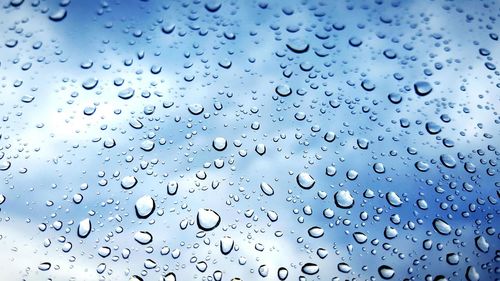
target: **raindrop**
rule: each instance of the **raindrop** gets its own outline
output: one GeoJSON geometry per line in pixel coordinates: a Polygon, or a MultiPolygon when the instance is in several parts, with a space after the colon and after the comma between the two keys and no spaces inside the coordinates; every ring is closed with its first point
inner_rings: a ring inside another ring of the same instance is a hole
{"type": "Polygon", "coordinates": [[[63,8],[59,8],[54,12],[49,15],[49,19],[56,22],[62,21],[67,15],[67,10],[63,8]]]}
{"type": "Polygon", "coordinates": [[[433,220],[433,226],[436,231],[440,234],[444,235],[448,235],[451,233],[452,229],[450,225],[446,222],[443,220],[439,218],[437,218],[433,220]]]}
{"type": "Polygon", "coordinates": [[[77,233],[80,238],[85,238],[90,234],[91,230],[91,223],[90,219],[87,218],[79,222],[77,233]]]}
{"type": "Polygon", "coordinates": [[[489,250],[489,244],[484,237],[485,236],[479,236],[475,238],[475,243],[477,248],[482,252],[487,253],[489,250]]]}
{"type": "Polygon", "coordinates": [[[310,228],[309,228],[308,232],[309,236],[310,236],[314,238],[319,238],[323,236],[324,235],[324,231],[321,227],[315,226],[310,228]]]}
{"type": "Polygon", "coordinates": [[[96,87],[98,83],[98,80],[94,78],[89,78],[82,83],[82,87],[87,90],[90,90],[96,87]]]}
{"type": "Polygon", "coordinates": [[[283,84],[276,86],[275,92],[279,95],[283,97],[289,96],[292,92],[291,88],[287,85],[283,84]]]}
{"type": "Polygon", "coordinates": [[[277,276],[278,274],[278,279],[281,280],[286,280],[288,276],[288,271],[285,267],[281,267],[278,269],[277,276]]]}
{"type": "Polygon", "coordinates": [[[314,186],[315,182],[314,178],[309,174],[305,172],[302,172],[297,175],[296,180],[299,186],[304,189],[310,189],[314,186]]]}
{"type": "Polygon", "coordinates": [[[227,145],[227,140],[225,138],[221,137],[217,137],[213,140],[212,144],[213,148],[218,151],[222,151],[226,149],[227,145]]]}
{"type": "Polygon", "coordinates": [[[198,115],[202,113],[204,111],[204,107],[200,104],[191,104],[188,106],[188,110],[191,114],[196,115],[198,115]]]}
{"type": "Polygon", "coordinates": [[[428,133],[432,135],[433,135],[437,134],[441,132],[441,126],[431,121],[429,122],[427,122],[425,126],[428,133]]]}
{"type": "Polygon", "coordinates": [[[263,193],[268,196],[272,196],[274,194],[274,190],[268,183],[264,182],[263,181],[260,185],[260,187],[263,193]]]}
{"type": "Polygon", "coordinates": [[[288,49],[295,53],[299,54],[307,52],[309,49],[309,44],[303,40],[297,39],[293,39],[295,40],[290,40],[286,45],[288,49]]]}
{"type": "Polygon", "coordinates": [[[51,267],[51,263],[49,262],[43,262],[39,264],[38,269],[42,271],[46,271],[50,269],[51,267]]]}
{"type": "Polygon", "coordinates": [[[303,265],[301,270],[304,274],[311,275],[317,274],[319,271],[319,266],[317,264],[311,263],[307,263],[303,265]]]}
{"type": "Polygon", "coordinates": [[[210,0],[206,2],[204,6],[206,10],[213,13],[218,11],[221,8],[222,4],[223,3],[218,0],[210,0]]]}
{"type": "Polygon", "coordinates": [[[385,173],[385,168],[383,164],[383,163],[378,162],[373,165],[373,170],[377,173],[382,174],[380,173],[385,173]]]}
{"type": "Polygon", "coordinates": [[[176,24],[166,24],[162,26],[162,32],[166,34],[170,34],[174,31],[176,26],[174,25],[176,24]]]}
{"type": "Polygon", "coordinates": [[[220,223],[221,219],[219,215],[214,211],[210,209],[200,209],[198,210],[197,219],[197,224],[199,228],[205,231],[210,231],[216,228],[220,223]]]}
{"type": "Polygon", "coordinates": [[[222,238],[220,242],[220,248],[222,254],[227,255],[233,250],[234,245],[234,241],[231,237],[227,236],[226,236],[222,238]]]}
{"type": "Polygon", "coordinates": [[[395,207],[397,207],[401,206],[403,202],[402,201],[401,199],[395,192],[391,191],[386,194],[386,198],[389,204],[395,207]]]}
{"type": "Polygon", "coordinates": [[[451,155],[447,154],[444,154],[440,155],[440,160],[443,165],[448,168],[454,168],[456,165],[456,161],[451,155]]]}
{"type": "Polygon", "coordinates": [[[418,96],[425,96],[429,94],[433,90],[431,85],[427,82],[423,81],[419,81],[414,84],[414,89],[418,96]]]}
{"type": "Polygon", "coordinates": [[[122,188],[126,189],[130,189],[134,187],[137,183],[138,182],[136,178],[133,176],[126,176],[122,178],[121,183],[122,188]]]}
{"type": "Polygon", "coordinates": [[[134,234],[134,240],[143,245],[145,245],[151,243],[153,240],[153,236],[147,231],[139,231],[134,234]]]}
{"type": "Polygon", "coordinates": [[[11,162],[9,161],[4,161],[0,162],[0,171],[4,171],[8,170],[11,166],[11,162]]]}
{"type": "Polygon", "coordinates": [[[395,271],[390,267],[386,265],[383,265],[378,268],[378,272],[381,278],[384,279],[390,279],[394,277],[395,273],[395,271]]]}
{"type": "Polygon", "coordinates": [[[135,204],[135,209],[137,217],[143,219],[148,218],[153,212],[155,208],[155,203],[154,199],[150,196],[149,195],[145,195],[138,199],[135,204]]]}
{"type": "Polygon", "coordinates": [[[129,99],[134,96],[135,90],[131,88],[128,88],[123,90],[118,93],[118,97],[125,100],[129,99]]]}
{"type": "Polygon", "coordinates": [[[337,207],[345,209],[351,208],[354,204],[355,203],[354,199],[348,190],[339,190],[341,191],[337,191],[334,196],[334,201],[337,207]]]}

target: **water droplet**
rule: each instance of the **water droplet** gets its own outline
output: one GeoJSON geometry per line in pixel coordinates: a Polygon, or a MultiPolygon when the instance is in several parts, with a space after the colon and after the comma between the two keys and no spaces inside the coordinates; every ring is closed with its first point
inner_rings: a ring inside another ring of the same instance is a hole
{"type": "Polygon", "coordinates": [[[319,266],[317,264],[311,263],[307,263],[303,265],[301,270],[304,274],[311,275],[317,274],[319,271],[319,266]]]}
{"type": "Polygon", "coordinates": [[[480,276],[478,272],[477,271],[474,266],[468,266],[466,270],[466,272],[465,276],[468,281],[478,281],[480,280],[480,276]]]}
{"type": "Polygon", "coordinates": [[[197,223],[199,228],[205,231],[210,231],[216,228],[220,223],[221,219],[219,215],[214,211],[210,209],[200,209],[198,210],[197,219],[197,223]]]}
{"type": "Polygon", "coordinates": [[[429,134],[433,135],[437,134],[441,132],[441,126],[431,121],[429,122],[427,122],[425,126],[426,126],[426,129],[429,134]]]}
{"type": "Polygon", "coordinates": [[[51,267],[51,263],[49,262],[43,262],[39,264],[38,269],[42,271],[46,271],[50,269],[51,267]]]}
{"type": "Polygon", "coordinates": [[[85,107],[83,113],[88,116],[90,116],[94,114],[96,110],[96,107],[94,106],[87,106],[89,107],[85,107]]]}
{"type": "Polygon", "coordinates": [[[292,92],[291,88],[287,85],[285,84],[281,84],[276,87],[275,92],[279,95],[283,97],[289,96],[292,92]]]}
{"type": "Polygon", "coordinates": [[[441,154],[440,156],[440,160],[443,165],[448,168],[454,168],[456,165],[456,161],[451,155],[447,154],[441,154]]]}
{"type": "Polygon", "coordinates": [[[14,39],[10,39],[5,41],[5,46],[10,48],[14,48],[18,43],[18,40],[14,39]]]}
{"type": "Polygon", "coordinates": [[[395,273],[394,269],[386,265],[383,265],[378,268],[378,272],[381,278],[384,279],[390,279],[394,277],[395,273]]]}
{"type": "Polygon", "coordinates": [[[294,40],[290,40],[286,45],[288,49],[295,53],[299,54],[307,52],[309,49],[309,45],[306,41],[298,39],[292,39],[294,40]]]}
{"type": "Polygon", "coordinates": [[[154,199],[150,196],[149,195],[145,195],[138,199],[135,204],[135,209],[137,217],[143,219],[148,218],[153,212],[155,208],[155,203],[154,199]]]}
{"type": "Polygon", "coordinates": [[[378,162],[373,165],[373,170],[377,173],[382,174],[380,173],[385,173],[385,168],[383,164],[383,163],[378,162]]]}
{"type": "Polygon", "coordinates": [[[134,96],[135,90],[131,88],[128,88],[123,90],[118,93],[118,97],[125,100],[132,98],[134,96]]]}
{"type": "Polygon", "coordinates": [[[0,162],[0,171],[4,171],[8,170],[11,166],[11,162],[9,161],[4,161],[0,162]]]}
{"type": "Polygon", "coordinates": [[[155,143],[153,141],[149,140],[144,140],[141,144],[141,149],[145,151],[149,151],[148,152],[153,150],[155,146],[155,143]]]}
{"type": "Polygon", "coordinates": [[[263,181],[260,185],[260,187],[263,193],[268,196],[272,196],[274,194],[274,190],[268,183],[264,182],[263,181]]]}
{"type": "Polygon", "coordinates": [[[122,188],[126,189],[130,189],[134,187],[137,183],[138,182],[136,178],[133,176],[126,176],[122,178],[121,183],[122,188]]]}
{"type": "Polygon", "coordinates": [[[225,255],[228,255],[233,249],[234,245],[234,241],[231,237],[227,236],[225,236],[221,239],[220,244],[220,248],[221,252],[225,255]]]}
{"type": "Polygon", "coordinates": [[[34,96],[28,95],[24,95],[21,99],[22,102],[26,103],[30,103],[34,100],[34,96]]]}
{"type": "Polygon", "coordinates": [[[216,137],[213,141],[212,145],[214,149],[218,151],[222,151],[226,149],[227,145],[227,140],[225,138],[221,137],[216,137]]]}
{"type": "Polygon", "coordinates": [[[53,21],[57,22],[61,21],[66,18],[67,14],[67,10],[63,8],[58,8],[58,9],[49,15],[49,19],[53,21]]]}
{"type": "Polygon", "coordinates": [[[402,205],[403,203],[401,199],[395,192],[391,191],[386,194],[386,198],[388,202],[391,206],[398,207],[402,205]]]}
{"type": "Polygon", "coordinates": [[[299,186],[304,189],[310,189],[314,186],[315,182],[314,178],[308,173],[304,172],[302,172],[297,175],[296,180],[299,186]]]}
{"type": "Polygon", "coordinates": [[[218,64],[219,66],[225,69],[229,69],[232,65],[232,62],[230,60],[226,59],[223,59],[218,62],[218,64]]]}
{"type": "Polygon", "coordinates": [[[362,244],[366,242],[368,238],[366,234],[361,232],[357,232],[353,233],[353,236],[356,242],[360,244],[362,244]]]}
{"type": "Polygon", "coordinates": [[[416,169],[422,172],[425,172],[429,170],[429,164],[428,164],[425,162],[421,161],[417,161],[415,164],[416,169]]]}
{"type": "Polygon", "coordinates": [[[171,23],[169,24],[164,24],[162,27],[162,32],[166,34],[171,34],[175,29],[176,25],[171,23]]]}
{"type": "Polygon", "coordinates": [[[369,80],[366,79],[362,81],[361,85],[364,90],[370,92],[374,90],[376,86],[369,80]]]}
{"type": "Polygon", "coordinates": [[[285,267],[281,267],[278,269],[277,276],[278,274],[278,279],[281,280],[286,280],[288,276],[288,271],[285,267]]]}
{"type": "Polygon", "coordinates": [[[170,181],[167,186],[167,193],[170,195],[175,195],[177,193],[178,189],[178,183],[175,181],[170,181]]]}
{"type": "Polygon", "coordinates": [[[345,209],[351,208],[354,204],[355,203],[354,199],[348,190],[339,190],[341,191],[337,191],[334,196],[334,201],[337,207],[345,209]]]}
{"type": "Polygon", "coordinates": [[[310,228],[309,228],[308,232],[309,236],[310,236],[314,238],[319,238],[323,236],[324,235],[324,231],[321,227],[315,226],[310,228]]]}
{"type": "Polygon", "coordinates": [[[269,270],[268,266],[264,265],[261,265],[258,269],[259,275],[262,277],[267,277],[269,272],[269,270]]]}
{"type": "Polygon", "coordinates": [[[204,111],[204,107],[200,104],[191,104],[188,106],[188,110],[191,114],[196,115],[198,115],[202,113],[204,111]]]}
{"type": "Polygon", "coordinates": [[[369,145],[369,141],[367,139],[363,138],[358,138],[357,140],[357,144],[359,148],[363,149],[367,149],[369,145]]]}
{"type": "Polygon", "coordinates": [[[218,11],[221,8],[222,4],[223,3],[218,0],[208,0],[205,4],[204,6],[206,10],[213,13],[218,11]]]}
{"type": "Polygon", "coordinates": [[[354,47],[358,47],[362,45],[362,40],[357,37],[351,37],[349,40],[349,44],[354,47]]]}
{"type": "Polygon", "coordinates": [[[433,220],[433,226],[435,230],[439,233],[443,235],[448,235],[451,233],[452,229],[451,227],[448,223],[441,219],[439,218],[437,218],[433,220]]]}
{"type": "Polygon", "coordinates": [[[446,260],[448,264],[452,265],[456,265],[459,264],[460,258],[460,256],[458,254],[454,253],[448,253],[446,256],[446,260]]]}
{"type": "Polygon", "coordinates": [[[489,250],[489,244],[486,240],[484,236],[479,236],[475,238],[475,243],[477,248],[481,251],[485,253],[487,253],[489,250]]]}
{"type": "Polygon", "coordinates": [[[342,262],[338,264],[337,267],[338,270],[343,273],[348,273],[350,272],[352,268],[346,263],[342,262]]]}
{"type": "Polygon", "coordinates": [[[14,7],[18,7],[23,4],[24,0],[11,0],[10,2],[10,6],[11,5],[14,7]]]}
{"type": "Polygon", "coordinates": [[[147,231],[139,231],[134,234],[134,240],[143,245],[145,245],[151,243],[153,240],[153,236],[147,231]]]}
{"type": "Polygon", "coordinates": [[[329,142],[333,142],[335,140],[336,136],[337,135],[333,132],[329,131],[330,132],[327,132],[324,136],[325,141],[329,142]]]}
{"type": "Polygon", "coordinates": [[[431,85],[427,82],[423,81],[419,81],[414,84],[414,89],[418,96],[425,96],[429,94],[433,90],[431,85]]]}
{"type": "Polygon", "coordinates": [[[90,234],[91,230],[91,223],[90,219],[87,218],[79,222],[78,229],[77,233],[80,238],[85,238],[90,234]]]}
{"type": "Polygon", "coordinates": [[[266,146],[263,144],[257,144],[255,148],[255,150],[258,154],[262,156],[263,155],[266,153],[266,146]]]}
{"type": "Polygon", "coordinates": [[[87,90],[90,90],[96,87],[98,83],[98,80],[94,78],[89,78],[82,83],[82,87],[87,90]]]}

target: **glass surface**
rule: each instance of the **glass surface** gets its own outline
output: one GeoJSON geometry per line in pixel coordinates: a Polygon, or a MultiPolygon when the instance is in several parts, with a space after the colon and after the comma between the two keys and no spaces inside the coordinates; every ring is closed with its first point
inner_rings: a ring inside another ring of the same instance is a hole
{"type": "Polygon", "coordinates": [[[2,280],[391,280],[500,280],[499,161],[500,106],[499,35],[500,1],[402,1],[394,0],[338,1],[195,0],[189,1],[3,0],[0,12],[0,269],[2,280]]]}

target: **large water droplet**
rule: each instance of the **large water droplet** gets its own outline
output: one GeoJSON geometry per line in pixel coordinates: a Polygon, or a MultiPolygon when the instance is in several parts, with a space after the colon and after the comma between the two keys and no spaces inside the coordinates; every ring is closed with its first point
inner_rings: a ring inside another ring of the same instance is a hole
{"type": "Polygon", "coordinates": [[[354,199],[348,190],[339,190],[341,191],[337,191],[334,196],[334,201],[337,207],[345,209],[351,208],[354,204],[355,203],[354,199]]]}
{"type": "Polygon", "coordinates": [[[386,265],[383,265],[378,268],[378,272],[381,278],[384,279],[390,279],[394,277],[395,273],[394,269],[386,265]]]}
{"type": "Polygon", "coordinates": [[[309,236],[313,237],[314,238],[318,238],[323,236],[324,235],[324,231],[321,227],[315,226],[310,228],[309,228],[308,232],[309,236]]]}
{"type": "Polygon", "coordinates": [[[275,92],[279,95],[283,97],[289,96],[292,92],[291,88],[288,85],[284,84],[280,84],[282,85],[278,85],[275,89],[275,92]]]}
{"type": "Polygon", "coordinates": [[[274,190],[268,183],[264,182],[263,181],[260,185],[260,187],[263,193],[268,196],[272,196],[274,194],[274,190]]]}
{"type": "Polygon", "coordinates": [[[150,216],[153,212],[155,208],[155,203],[154,199],[150,196],[149,195],[145,195],[138,199],[135,204],[135,208],[136,214],[138,218],[144,219],[150,216]]]}
{"type": "Polygon", "coordinates": [[[310,189],[314,186],[315,182],[314,178],[308,173],[306,172],[302,172],[297,175],[296,180],[299,186],[303,188],[304,189],[310,189]]]}
{"type": "Polygon", "coordinates": [[[435,230],[439,233],[443,235],[448,235],[451,233],[452,229],[451,227],[448,223],[441,219],[439,218],[437,218],[433,220],[433,226],[435,230]]]}
{"type": "Polygon", "coordinates": [[[153,236],[147,231],[139,231],[134,234],[134,240],[143,245],[145,245],[151,243],[153,240],[153,236]]]}
{"type": "Polygon", "coordinates": [[[313,263],[307,263],[303,265],[301,270],[304,274],[311,275],[317,274],[319,271],[319,266],[317,264],[313,263]]]}
{"type": "Polygon", "coordinates": [[[423,81],[419,81],[414,84],[414,89],[418,96],[425,96],[429,94],[433,90],[431,85],[427,82],[423,81]]]}
{"type": "Polygon", "coordinates": [[[188,106],[188,110],[191,114],[196,115],[198,115],[202,113],[204,111],[204,107],[200,104],[191,104],[188,106]]]}
{"type": "Polygon", "coordinates": [[[132,188],[136,185],[138,181],[137,180],[134,176],[124,176],[121,181],[121,185],[124,189],[128,189],[132,188]]]}
{"type": "Polygon", "coordinates": [[[77,233],[80,238],[85,238],[90,234],[92,226],[89,218],[87,218],[79,222],[77,233]]]}
{"type": "Polygon", "coordinates": [[[234,241],[231,237],[227,236],[226,236],[222,238],[220,242],[220,249],[221,251],[224,255],[228,255],[232,250],[234,246],[234,241]]]}
{"type": "Polygon", "coordinates": [[[220,223],[221,219],[219,215],[214,211],[210,209],[200,209],[198,210],[197,219],[197,223],[199,228],[205,231],[210,231],[216,228],[220,223]]]}
{"type": "Polygon", "coordinates": [[[49,15],[49,19],[56,22],[62,21],[67,15],[67,10],[64,8],[58,8],[58,9],[49,15]]]}
{"type": "Polygon", "coordinates": [[[219,151],[223,151],[227,146],[227,140],[225,138],[221,137],[216,137],[213,141],[212,145],[215,150],[219,151]]]}

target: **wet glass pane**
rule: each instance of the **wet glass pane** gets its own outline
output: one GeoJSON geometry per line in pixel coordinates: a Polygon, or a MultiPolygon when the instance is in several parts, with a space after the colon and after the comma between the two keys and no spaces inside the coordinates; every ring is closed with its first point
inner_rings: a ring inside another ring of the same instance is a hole
{"type": "Polygon", "coordinates": [[[3,0],[0,9],[0,270],[3,280],[301,280],[496,280],[500,277],[499,194],[500,72],[496,67],[499,63],[500,1],[389,0],[349,1],[190,0],[186,1],[106,0],[3,0]]]}

